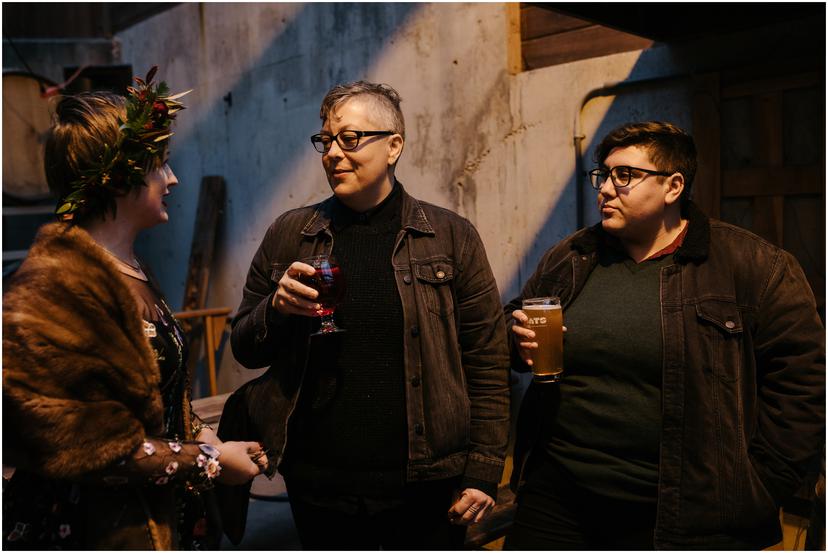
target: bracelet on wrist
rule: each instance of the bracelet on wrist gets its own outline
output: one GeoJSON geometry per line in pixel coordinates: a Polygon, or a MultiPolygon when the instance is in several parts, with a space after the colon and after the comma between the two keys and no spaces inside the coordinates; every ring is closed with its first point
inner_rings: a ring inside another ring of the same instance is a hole
{"type": "Polygon", "coordinates": [[[212,426],[209,424],[202,422],[197,423],[193,422],[192,426],[192,430],[193,438],[197,437],[203,429],[208,428],[206,429],[214,430],[212,426]]]}

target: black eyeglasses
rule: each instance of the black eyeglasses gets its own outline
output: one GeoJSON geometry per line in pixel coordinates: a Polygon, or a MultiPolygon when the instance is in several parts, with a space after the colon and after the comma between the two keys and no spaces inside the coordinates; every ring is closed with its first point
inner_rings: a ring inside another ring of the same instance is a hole
{"type": "Polygon", "coordinates": [[[586,173],[590,177],[591,185],[595,190],[599,190],[608,177],[611,178],[613,185],[617,188],[627,187],[633,180],[638,181],[643,179],[650,175],[669,176],[673,174],[672,172],[664,172],[628,166],[616,166],[609,170],[603,169],[595,169],[586,173]]]}
{"type": "Polygon", "coordinates": [[[369,131],[343,130],[335,135],[325,134],[316,134],[311,137],[311,141],[314,147],[318,152],[323,154],[328,152],[335,139],[341,149],[345,151],[350,151],[357,148],[362,137],[369,136],[383,136],[397,134],[393,131],[369,131]]]}

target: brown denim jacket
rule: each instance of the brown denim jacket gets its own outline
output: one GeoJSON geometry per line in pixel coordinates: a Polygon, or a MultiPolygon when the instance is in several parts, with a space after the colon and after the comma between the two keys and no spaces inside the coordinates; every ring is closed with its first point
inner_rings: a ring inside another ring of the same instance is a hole
{"type": "MultiPolygon", "coordinates": [[[[748,549],[765,547],[782,540],[777,513],[781,502],[795,492],[809,460],[821,452],[824,441],[825,381],[825,335],[812,292],[797,261],[791,255],[743,229],[707,217],[691,204],[688,208],[689,230],[671,265],[661,269],[661,311],[663,335],[662,418],[657,517],[654,539],[656,548],[748,549]]],[[[606,235],[599,225],[578,232],[546,252],[533,276],[527,282],[520,297],[560,295],[564,310],[578,296],[595,264],[606,235]]],[[[529,386],[518,420],[513,487],[518,488],[525,480],[530,449],[544,435],[540,422],[550,410],[537,386],[529,386]]],[[[521,304],[518,297],[505,307],[506,317],[521,304]]],[[[527,369],[513,352],[512,367],[527,369]]]]}
{"type": "MultiPolygon", "coordinates": [[[[408,481],[429,480],[463,475],[466,479],[483,481],[495,486],[501,477],[508,439],[509,419],[509,376],[508,349],[499,294],[479,235],[469,221],[448,210],[419,201],[402,191],[402,224],[391,261],[403,308],[405,374],[409,453],[407,472],[408,481]]],[[[335,238],[330,229],[333,197],[317,205],[287,211],[271,225],[252,261],[240,306],[232,324],[232,348],[237,361],[249,368],[269,367],[273,400],[265,409],[267,424],[258,425],[272,462],[280,464],[286,447],[288,422],[302,387],[308,355],[310,318],[280,315],[270,304],[281,273],[272,269],[274,263],[288,263],[317,253],[330,252],[335,238]]]]}

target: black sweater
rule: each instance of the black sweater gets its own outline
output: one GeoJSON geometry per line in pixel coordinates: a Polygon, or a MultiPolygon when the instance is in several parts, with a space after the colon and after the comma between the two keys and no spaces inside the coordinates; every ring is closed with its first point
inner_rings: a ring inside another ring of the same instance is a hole
{"type": "Polygon", "coordinates": [[[402,305],[396,285],[391,260],[395,243],[401,227],[400,191],[396,189],[377,207],[366,213],[355,213],[340,203],[335,207],[332,228],[334,237],[332,254],[342,269],[346,283],[345,297],[335,312],[336,324],[346,332],[335,335],[313,338],[306,380],[288,443],[289,474],[322,489],[343,493],[382,495],[399,489],[404,481],[407,458],[407,431],[404,374],[402,305]]]}

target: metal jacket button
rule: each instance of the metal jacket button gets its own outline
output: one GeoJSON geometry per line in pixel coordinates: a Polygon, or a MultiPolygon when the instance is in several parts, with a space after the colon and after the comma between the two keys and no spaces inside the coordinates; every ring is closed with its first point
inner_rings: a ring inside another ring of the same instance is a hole
{"type": "Polygon", "coordinates": [[[415,337],[419,336],[419,332],[420,333],[418,325],[413,325],[410,330],[412,336],[415,337]]]}
{"type": "Polygon", "coordinates": [[[423,435],[424,431],[422,424],[418,423],[414,425],[414,430],[417,435],[423,435]]]}
{"type": "Polygon", "coordinates": [[[441,279],[445,278],[445,272],[441,270],[438,270],[436,273],[436,277],[439,279],[441,279]]]}
{"type": "Polygon", "coordinates": [[[411,276],[408,274],[407,274],[403,276],[403,282],[406,284],[411,284],[412,280],[411,276]]]}
{"type": "Polygon", "coordinates": [[[736,326],[734,322],[730,320],[729,320],[725,322],[725,326],[729,329],[733,329],[736,326]]]}

